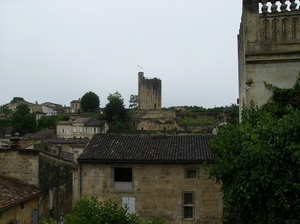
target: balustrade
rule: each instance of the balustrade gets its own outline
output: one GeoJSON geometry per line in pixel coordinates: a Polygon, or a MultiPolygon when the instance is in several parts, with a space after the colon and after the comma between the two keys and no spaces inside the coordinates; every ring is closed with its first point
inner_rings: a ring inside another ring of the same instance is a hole
{"type": "Polygon", "coordinates": [[[300,1],[298,0],[260,0],[259,7],[259,12],[264,13],[272,13],[279,12],[294,11],[299,10],[300,5],[300,1]]]}

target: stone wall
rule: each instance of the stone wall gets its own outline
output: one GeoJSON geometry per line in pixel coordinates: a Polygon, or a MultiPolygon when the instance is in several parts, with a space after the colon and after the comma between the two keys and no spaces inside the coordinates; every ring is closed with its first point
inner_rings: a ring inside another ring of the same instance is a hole
{"type": "Polygon", "coordinates": [[[1,175],[11,178],[16,179],[26,184],[31,185],[38,186],[39,180],[39,152],[38,150],[6,149],[0,149],[0,171],[1,175]]]}
{"type": "Polygon", "coordinates": [[[171,130],[173,131],[178,129],[178,126],[176,120],[176,115],[175,111],[169,110],[132,110],[131,113],[131,125],[133,129],[138,130],[159,131],[167,131],[171,130]]]}
{"type": "Polygon", "coordinates": [[[264,85],[264,81],[279,87],[291,88],[295,82],[297,76],[300,69],[300,16],[299,9],[296,9],[297,4],[295,5],[294,1],[290,1],[291,5],[287,8],[287,4],[273,1],[249,0],[244,0],[243,5],[243,11],[240,29],[238,38],[239,58],[239,92],[240,112],[244,102],[248,107],[251,102],[255,102],[260,106],[266,103],[272,95],[272,91],[268,90],[264,85]]]}
{"type": "Polygon", "coordinates": [[[58,220],[61,212],[65,214],[70,213],[72,205],[73,183],[73,178],[72,174],[74,169],[76,169],[75,164],[45,153],[41,152],[39,156],[39,187],[42,192],[41,195],[41,199],[43,202],[40,206],[40,217],[47,217],[52,216],[56,220],[58,220]],[[50,190],[52,190],[53,209],[49,207],[50,190]]]}
{"type": "Polygon", "coordinates": [[[162,105],[162,89],[161,80],[156,78],[150,79],[145,78],[143,72],[139,72],[138,75],[138,109],[161,109],[162,105]]]}
{"type": "Polygon", "coordinates": [[[206,224],[221,223],[220,218],[223,210],[221,196],[218,185],[208,178],[203,164],[108,164],[82,163],[81,179],[82,195],[98,195],[101,201],[111,198],[122,202],[122,197],[133,197],[135,200],[135,210],[136,214],[145,219],[150,219],[157,217],[164,219],[167,224],[206,224]],[[115,190],[114,185],[114,167],[123,167],[132,168],[132,188],[128,190],[115,190]],[[194,218],[189,220],[183,219],[183,193],[190,192],[194,194],[194,218]],[[185,178],[185,174],[188,169],[197,170],[197,178],[185,178]]]}

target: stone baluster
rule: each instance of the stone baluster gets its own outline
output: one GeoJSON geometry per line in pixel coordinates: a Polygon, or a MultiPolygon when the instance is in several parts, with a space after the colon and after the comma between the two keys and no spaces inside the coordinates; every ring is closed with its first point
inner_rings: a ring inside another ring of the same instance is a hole
{"type": "Polygon", "coordinates": [[[268,11],[267,0],[262,0],[262,5],[263,3],[262,8],[262,13],[267,13],[268,12],[267,9],[268,11]]]}
{"type": "Polygon", "coordinates": [[[280,12],[284,12],[287,11],[287,6],[286,2],[285,4],[286,0],[280,0],[281,4],[280,10],[282,11],[280,12]]]}
{"type": "Polygon", "coordinates": [[[296,0],[291,0],[291,4],[290,7],[291,11],[292,11],[296,10],[297,4],[296,5],[296,0]]]}
{"type": "Polygon", "coordinates": [[[277,12],[277,5],[276,4],[277,0],[271,0],[271,5],[272,3],[271,8],[271,12],[274,12],[272,13],[277,12]]]}

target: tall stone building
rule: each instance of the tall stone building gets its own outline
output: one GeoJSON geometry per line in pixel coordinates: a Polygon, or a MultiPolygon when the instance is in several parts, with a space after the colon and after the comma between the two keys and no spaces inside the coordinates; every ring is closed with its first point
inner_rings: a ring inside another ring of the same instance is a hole
{"type": "Polygon", "coordinates": [[[161,109],[162,105],[162,89],[161,80],[157,78],[149,79],[145,78],[143,72],[139,72],[138,75],[138,109],[161,109]]]}
{"type": "Polygon", "coordinates": [[[272,92],[265,87],[264,82],[272,84],[281,88],[291,88],[295,82],[300,68],[300,16],[299,3],[293,0],[284,1],[268,0],[243,0],[243,10],[238,38],[239,74],[239,95],[240,111],[244,103],[247,107],[253,102],[260,106],[266,103],[272,95],[272,92]]]}

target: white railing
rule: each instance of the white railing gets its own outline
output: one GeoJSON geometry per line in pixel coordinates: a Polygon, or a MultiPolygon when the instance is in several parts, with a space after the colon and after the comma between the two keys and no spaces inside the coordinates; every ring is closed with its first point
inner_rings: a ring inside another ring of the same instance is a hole
{"type": "Polygon", "coordinates": [[[294,11],[299,10],[300,4],[300,0],[279,0],[281,1],[273,0],[260,0],[259,5],[259,13],[276,13],[281,12],[294,11]]]}

